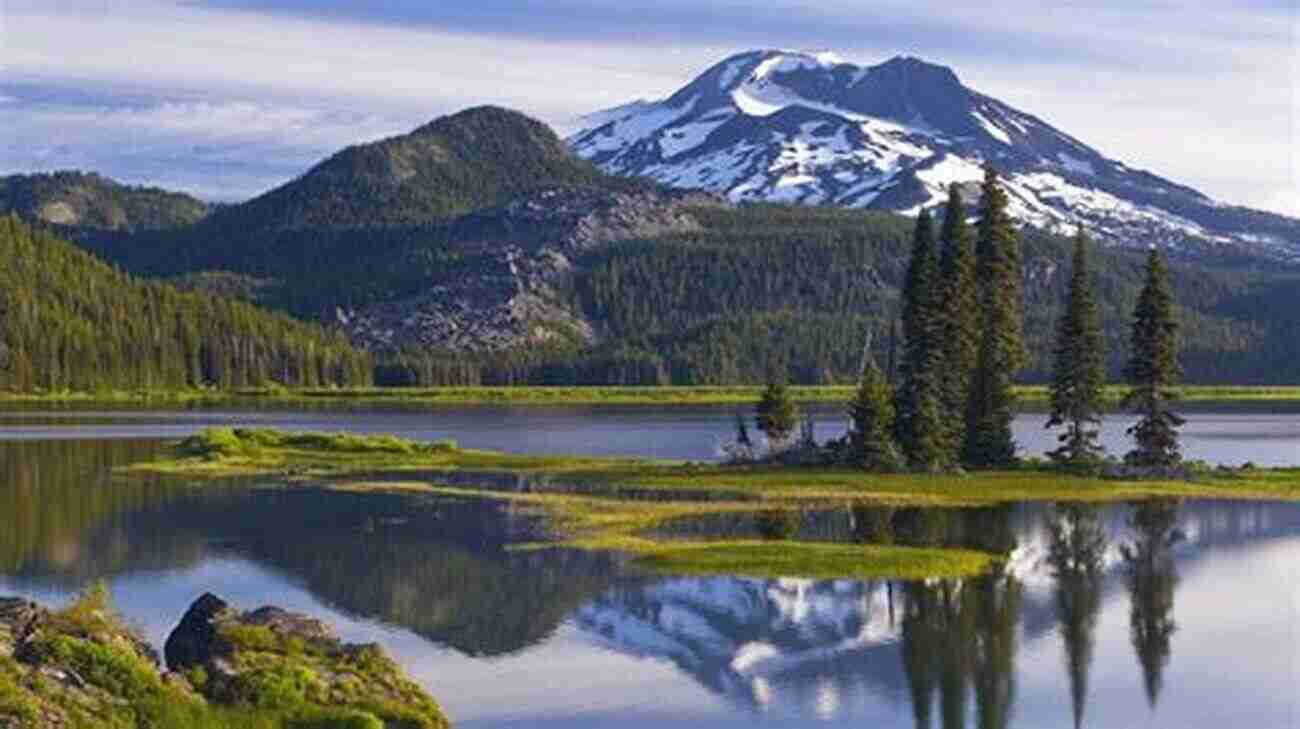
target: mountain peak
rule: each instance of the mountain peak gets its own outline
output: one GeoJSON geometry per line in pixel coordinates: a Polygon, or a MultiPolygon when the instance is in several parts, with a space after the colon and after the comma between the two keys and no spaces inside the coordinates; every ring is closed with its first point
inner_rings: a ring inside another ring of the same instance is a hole
{"type": "Polygon", "coordinates": [[[897,55],[870,69],[873,72],[905,79],[914,83],[932,81],[940,81],[956,85],[961,84],[954,70],[946,66],[929,62],[918,57],[907,55],[897,55]]]}
{"type": "Polygon", "coordinates": [[[1112,160],[1038,118],[963,85],[954,69],[910,55],[898,55],[872,67],[845,62],[833,53],[762,49],[735,54],[716,64],[665,100],[624,106],[586,117],[586,127],[568,139],[571,149],[611,173],[650,177],[669,185],[724,194],[734,201],[792,202],[892,209],[909,214],[943,203],[949,184],[978,184],[988,162],[1002,170],[1015,215],[1022,222],[1069,235],[1083,224],[1099,239],[1121,244],[1211,247],[1232,244],[1300,257],[1300,223],[1253,211],[1235,216],[1194,190],[1112,160]]]}
{"type": "Polygon", "coordinates": [[[238,226],[269,229],[326,228],[372,225],[413,225],[424,224],[500,204],[519,195],[550,185],[588,185],[626,187],[637,184],[608,177],[584,160],[574,157],[561,139],[545,124],[513,110],[492,106],[479,106],[432,120],[409,133],[346,148],[320,163],[297,179],[249,201],[214,214],[209,219],[209,225],[223,225],[236,220],[238,226]]]}

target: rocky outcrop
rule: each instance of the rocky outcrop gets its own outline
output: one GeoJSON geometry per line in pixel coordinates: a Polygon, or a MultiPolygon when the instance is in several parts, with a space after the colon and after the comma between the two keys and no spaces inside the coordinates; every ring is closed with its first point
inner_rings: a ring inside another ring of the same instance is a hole
{"type": "Polygon", "coordinates": [[[93,591],[60,612],[51,611],[27,600],[0,597],[0,729],[53,729],[74,726],[211,726],[235,716],[260,726],[339,726],[396,729],[441,729],[448,725],[437,704],[406,676],[378,646],[343,644],[326,624],[311,617],[268,606],[247,613],[236,610],[215,595],[205,594],[192,605],[165,644],[170,672],[163,672],[152,649],[125,626],[108,606],[106,592],[93,591]]]}
{"type": "Polygon", "coordinates": [[[701,229],[690,211],[692,206],[722,203],[710,195],[643,190],[619,192],[587,187],[554,187],[519,199],[505,206],[460,217],[450,223],[450,246],[465,261],[458,274],[430,282],[428,289],[413,297],[371,305],[357,310],[339,310],[335,318],[355,344],[376,352],[392,351],[406,347],[481,352],[556,341],[591,343],[597,333],[561,294],[561,283],[577,268],[581,255],[603,245],[701,229]]]}
{"type": "Polygon", "coordinates": [[[199,667],[211,668],[236,657],[238,646],[229,639],[229,629],[238,626],[264,628],[279,640],[296,640],[334,650],[341,649],[340,641],[331,629],[319,620],[271,606],[265,606],[249,613],[241,613],[213,594],[207,592],[193,603],[166,641],[164,653],[168,667],[177,672],[199,667]]]}

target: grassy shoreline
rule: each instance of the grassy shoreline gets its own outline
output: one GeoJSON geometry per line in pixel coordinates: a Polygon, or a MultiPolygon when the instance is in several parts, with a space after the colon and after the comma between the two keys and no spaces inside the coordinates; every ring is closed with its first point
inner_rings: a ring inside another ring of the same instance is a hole
{"type": "Polygon", "coordinates": [[[1192,481],[1120,480],[1066,474],[1043,466],[1026,466],[1017,470],[948,475],[874,473],[845,468],[707,464],[627,458],[554,455],[524,455],[460,448],[453,442],[419,442],[388,435],[294,432],[271,429],[218,427],[205,430],[178,443],[169,457],[130,465],[121,472],[207,479],[265,475],[304,479],[346,479],[378,474],[419,475],[435,480],[455,474],[518,475],[536,476],[538,489],[565,490],[576,486],[615,499],[649,489],[665,493],[742,494],[751,499],[798,501],[857,501],[899,505],[981,506],[1016,501],[1125,501],[1146,498],[1197,498],[1300,499],[1300,469],[1208,469],[1192,481]]]}
{"type": "MultiPolygon", "coordinates": [[[[25,393],[0,391],[0,403],[29,404],[71,404],[84,403],[222,405],[246,403],[292,404],[297,403],[357,403],[386,402],[438,405],[740,405],[756,403],[763,388],[757,386],[616,387],[594,386],[518,386],[514,387],[377,388],[321,388],[287,389],[278,387],[248,388],[229,391],[202,389],[176,390],[122,390],[91,392],[62,391],[25,393]]],[[[1183,404],[1286,403],[1300,405],[1300,386],[1192,386],[1179,387],[1183,404]]],[[[793,386],[789,389],[794,400],[806,403],[832,403],[848,401],[852,394],[852,386],[793,386]]],[[[1030,405],[1047,403],[1047,386],[1028,385],[1015,388],[1022,402],[1030,405]]],[[[1107,387],[1107,401],[1115,406],[1126,390],[1121,386],[1107,387]]]]}
{"type": "Polygon", "coordinates": [[[792,541],[716,540],[695,541],[651,536],[650,531],[673,520],[713,515],[787,512],[852,505],[982,507],[1027,501],[1117,502],[1161,498],[1300,500],[1300,469],[1210,469],[1192,481],[1124,481],[1066,475],[1040,467],[962,475],[881,474],[846,469],[719,465],[563,456],[525,456],[458,448],[454,443],[420,443],[392,437],[214,428],[182,441],[170,457],[126,467],[126,473],[213,479],[261,474],[353,492],[424,492],[454,497],[498,500],[544,515],[558,541],[535,545],[628,553],[645,570],[678,574],[727,574],[861,578],[909,578],[974,575],[988,568],[998,556],[963,550],[868,544],[830,544],[792,541]],[[512,477],[505,489],[495,479],[503,474],[512,477]],[[524,485],[512,478],[532,476],[524,485]]]}

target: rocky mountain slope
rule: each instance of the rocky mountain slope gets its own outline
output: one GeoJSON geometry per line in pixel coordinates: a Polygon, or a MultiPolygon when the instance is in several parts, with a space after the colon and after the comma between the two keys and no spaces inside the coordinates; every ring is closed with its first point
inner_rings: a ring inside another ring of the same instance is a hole
{"type": "Polygon", "coordinates": [[[574,151],[612,173],[649,177],[672,186],[721,192],[734,201],[796,202],[885,209],[910,213],[941,203],[947,185],[960,182],[972,192],[986,162],[1004,172],[1015,216],[1023,222],[1068,235],[1081,224],[1102,241],[1135,246],[1162,244],[1196,253],[1224,254],[1224,249],[1300,260],[1300,220],[1223,204],[1189,188],[1110,158],[1039,118],[965,86],[951,69],[903,56],[869,68],[844,62],[832,55],[766,50],[738,54],[720,62],[665,100],[634,103],[584,117],[583,128],[567,140],[574,151]]]}
{"type": "Polygon", "coordinates": [[[504,206],[464,216],[450,223],[443,254],[459,258],[461,271],[438,279],[414,296],[372,304],[355,310],[338,310],[337,321],[355,343],[372,351],[390,351],[404,347],[479,352],[554,341],[588,344],[594,340],[593,326],[570,307],[558,288],[575,268],[575,259],[599,246],[625,240],[701,230],[688,206],[710,202],[705,196],[684,194],[672,195],[651,191],[617,193],[590,187],[556,187],[520,198],[504,206]]]}

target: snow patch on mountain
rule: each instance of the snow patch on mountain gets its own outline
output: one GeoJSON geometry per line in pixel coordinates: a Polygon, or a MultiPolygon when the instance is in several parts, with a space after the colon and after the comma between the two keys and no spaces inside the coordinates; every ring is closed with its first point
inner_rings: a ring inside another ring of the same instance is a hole
{"type": "Polygon", "coordinates": [[[1082,226],[1104,242],[1141,247],[1156,243],[1190,252],[1244,249],[1276,258],[1300,259],[1300,221],[1218,203],[1188,188],[1113,160],[1037,118],[963,85],[952,70],[903,56],[875,66],[858,66],[831,54],[767,50],[738,54],[722,61],[665,100],[637,102],[582,118],[581,129],[567,140],[574,151],[612,173],[649,177],[674,187],[706,189],[737,202],[772,201],[889,209],[909,214],[942,204],[954,182],[972,199],[987,163],[1001,171],[1012,199],[1012,214],[1022,223],[1069,235],[1082,226]]]}

